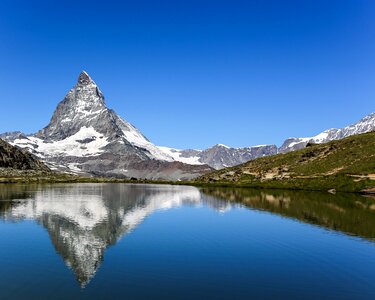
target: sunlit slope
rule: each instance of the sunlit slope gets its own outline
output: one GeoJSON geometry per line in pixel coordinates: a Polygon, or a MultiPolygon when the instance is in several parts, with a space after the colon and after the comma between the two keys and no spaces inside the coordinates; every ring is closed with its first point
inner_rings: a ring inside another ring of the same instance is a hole
{"type": "Polygon", "coordinates": [[[284,188],[319,190],[332,188],[344,191],[358,191],[375,187],[375,132],[370,132],[323,144],[309,145],[305,148],[297,151],[256,159],[241,165],[213,172],[200,177],[195,181],[199,183],[214,183],[224,185],[235,185],[261,187],[284,188]]]}

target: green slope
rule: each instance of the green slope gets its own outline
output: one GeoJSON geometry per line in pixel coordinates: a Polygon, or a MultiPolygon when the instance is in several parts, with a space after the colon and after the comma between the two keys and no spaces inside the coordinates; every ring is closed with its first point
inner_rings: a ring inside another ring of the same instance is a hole
{"type": "Polygon", "coordinates": [[[195,180],[195,184],[229,185],[227,186],[244,186],[264,188],[280,188],[314,190],[320,190],[335,189],[339,191],[357,192],[366,189],[371,189],[375,188],[375,132],[353,136],[340,140],[318,145],[310,145],[304,149],[284,154],[280,154],[253,160],[241,165],[213,172],[200,177],[195,180]]]}

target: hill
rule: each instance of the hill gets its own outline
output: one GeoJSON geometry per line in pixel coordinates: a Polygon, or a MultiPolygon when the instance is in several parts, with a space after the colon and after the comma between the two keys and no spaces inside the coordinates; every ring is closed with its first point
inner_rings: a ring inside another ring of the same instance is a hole
{"type": "Polygon", "coordinates": [[[8,175],[12,173],[21,173],[18,171],[31,171],[48,173],[50,170],[45,164],[41,162],[31,154],[25,150],[22,150],[17,147],[13,146],[6,142],[0,139],[0,174],[4,175],[4,173],[8,175]]]}
{"type": "Polygon", "coordinates": [[[243,186],[265,188],[279,188],[313,190],[323,190],[334,189],[338,191],[358,192],[365,189],[370,191],[375,189],[375,132],[370,132],[323,144],[308,144],[306,148],[299,150],[283,154],[279,154],[250,161],[241,165],[209,173],[198,178],[194,182],[197,184],[209,184],[225,186],[243,186]]]}

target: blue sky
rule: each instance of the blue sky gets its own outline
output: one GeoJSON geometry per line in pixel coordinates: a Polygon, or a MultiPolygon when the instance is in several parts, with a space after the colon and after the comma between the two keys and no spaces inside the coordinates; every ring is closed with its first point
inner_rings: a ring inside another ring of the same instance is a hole
{"type": "Polygon", "coordinates": [[[137,127],[155,144],[183,148],[203,148],[219,143],[237,147],[269,143],[280,144],[288,136],[309,136],[331,127],[342,127],[358,120],[375,109],[375,1],[347,0],[219,1],[101,1],[0,1],[0,72],[1,104],[0,132],[18,130],[28,133],[34,132],[47,125],[57,104],[75,83],[81,70],[86,70],[98,84],[106,97],[107,105],[137,127]]]}

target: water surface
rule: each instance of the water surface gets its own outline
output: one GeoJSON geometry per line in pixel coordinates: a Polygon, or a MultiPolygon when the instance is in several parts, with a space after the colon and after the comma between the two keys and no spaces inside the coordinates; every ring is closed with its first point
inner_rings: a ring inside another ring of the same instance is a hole
{"type": "Polygon", "coordinates": [[[0,299],[106,299],[110,298],[151,299],[163,298],[172,299],[248,299],[252,298],[317,299],[375,299],[375,199],[355,195],[319,193],[263,191],[224,188],[200,189],[193,187],[157,185],[97,184],[60,184],[56,185],[0,185],[0,299]]]}

